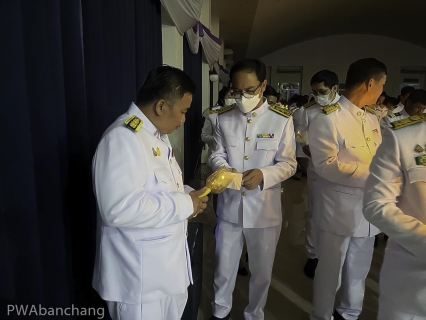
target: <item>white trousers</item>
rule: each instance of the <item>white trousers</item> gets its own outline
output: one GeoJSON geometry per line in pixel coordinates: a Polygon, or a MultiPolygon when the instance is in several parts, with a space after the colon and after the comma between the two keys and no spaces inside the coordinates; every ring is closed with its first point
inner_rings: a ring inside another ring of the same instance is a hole
{"type": "Polygon", "coordinates": [[[187,292],[184,293],[171,296],[153,302],[141,304],[128,304],[120,302],[106,301],[112,320],[180,320],[187,302],[188,294],[187,292]]]}
{"type": "Polygon", "coordinates": [[[317,226],[315,225],[313,216],[314,208],[315,194],[316,180],[310,178],[308,173],[307,185],[308,203],[308,213],[306,217],[305,234],[305,246],[307,251],[307,255],[309,259],[313,259],[318,258],[317,253],[317,239],[319,230],[317,226]]]}
{"type": "Polygon", "coordinates": [[[213,304],[213,312],[216,317],[223,318],[227,316],[230,312],[232,307],[232,295],[234,288],[240,259],[245,238],[249,260],[249,268],[251,275],[249,286],[249,305],[245,308],[244,315],[246,320],[264,320],[264,307],[266,303],[269,287],[272,275],[272,270],[277,244],[281,230],[281,225],[267,228],[247,228],[218,219],[216,231],[216,258],[215,265],[214,286],[215,296],[213,304]]]}
{"type": "Polygon", "coordinates": [[[336,309],[343,318],[349,320],[357,319],[362,310],[365,287],[365,280],[368,274],[371,264],[372,257],[374,249],[374,237],[350,237],[338,235],[320,230],[318,240],[318,256],[319,260],[314,281],[314,309],[310,317],[311,320],[331,320],[334,307],[336,292],[340,287],[340,301],[336,309]]]}
{"type": "Polygon", "coordinates": [[[382,293],[381,292],[379,300],[379,307],[378,320],[426,320],[426,316],[418,316],[410,314],[403,310],[400,305],[396,302],[392,300],[387,296],[382,293]]]}

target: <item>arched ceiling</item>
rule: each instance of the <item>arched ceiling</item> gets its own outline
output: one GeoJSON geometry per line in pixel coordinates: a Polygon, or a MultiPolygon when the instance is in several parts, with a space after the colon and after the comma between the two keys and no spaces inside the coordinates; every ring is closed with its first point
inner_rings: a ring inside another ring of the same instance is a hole
{"type": "MultiPolygon", "coordinates": [[[[218,15],[220,20],[220,38],[224,40],[226,48],[231,48],[234,52],[234,60],[246,57],[259,58],[283,48],[308,40],[321,37],[340,34],[369,34],[390,37],[426,47],[426,0],[212,0],[212,13],[218,15]]],[[[395,50],[404,50],[404,48],[395,48],[395,50]]]]}

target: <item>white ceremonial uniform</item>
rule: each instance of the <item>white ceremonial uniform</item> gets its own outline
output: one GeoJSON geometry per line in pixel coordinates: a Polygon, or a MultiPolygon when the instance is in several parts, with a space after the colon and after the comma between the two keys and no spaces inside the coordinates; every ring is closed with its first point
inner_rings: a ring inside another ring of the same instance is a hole
{"type": "Polygon", "coordinates": [[[167,135],[160,135],[155,127],[137,106],[132,103],[128,111],[117,119],[105,132],[98,146],[93,161],[93,170],[94,190],[97,201],[98,213],[98,229],[97,250],[93,281],[93,286],[102,298],[108,302],[112,319],[128,320],[180,319],[186,302],[187,288],[192,278],[186,237],[187,231],[187,218],[193,214],[193,202],[188,194],[192,189],[183,185],[181,171],[172,151],[167,135]],[[143,127],[137,132],[128,127],[123,123],[133,115],[143,121],[143,127]]]}
{"type": "Polygon", "coordinates": [[[362,306],[365,287],[365,279],[369,271],[373,252],[374,236],[379,233],[378,229],[369,223],[362,214],[362,204],[365,182],[369,174],[369,166],[381,141],[381,133],[379,123],[373,109],[369,112],[354,105],[346,97],[342,96],[337,104],[325,107],[322,113],[318,114],[310,125],[309,132],[310,148],[315,169],[318,175],[317,188],[319,199],[315,204],[316,210],[319,214],[314,216],[316,224],[319,228],[318,247],[318,255],[319,261],[314,282],[314,310],[311,315],[311,320],[331,320],[336,293],[340,286],[340,302],[336,310],[346,319],[357,319],[362,310],[362,306]]]}
{"type": "Polygon", "coordinates": [[[408,121],[419,118],[422,123],[416,123],[397,130],[385,129],[383,136],[383,144],[379,149],[370,169],[371,173],[366,184],[366,193],[364,199],[364,215],[370,222],[378,227],[389,236],[389,242],[386,249],[385,256],[381,271],[380,284],[379,320],[426,320],[426,170],[426,115],[422,115],[403,120],[408,121]]]}
{"type": "Polygon", "coordinates": [[[389,115],[382,119],[381,126],[385,128],[391,128],[393,122],[397,121],[410,117],[410,116],[404,109],[397,113],[393,113],[389,115]]]}
{"type": "Polygon", "coordinates": [[[264,319],[264,308],[271,279],[276,246],[280,233],[282,220],[281,197],[281,182],[292,176],[296,172],[295,143],[293,121],[287,109],[279,108],[286,116],[273,112],[266,100],[259,109],[244,114],[236,107],[219,115],[217,128],[215,134],[215,147],[210,159],[211,168],[216,171],[222,167],[234,168],[240,173],[253,169],[260,169],[263,174],[263,181],[260,186],[253,190],[226,190],[218,197],[218,223],[216,231],[216,258],[214,288],[215,296],[213,307],[215,316],[221,318],[228,316],[232,306],[232,296],[244,239],[246,240],[251,275],[249,297],[249,304],[245,310],[244,315],[246,320],[264,319]]]}
{"type": "MultiPolygon", "coordinates": [[[[317,178],[317,175],[311,158],[310,157],[307,173],[308,178],[307,182],[308,196],[308,213],[305,230],[305,244],[308,258],[313,259],[317,258],[317,237],[318,231],[315,225],[314,214],[315,216],[315,201],[318,197],[318,193],[315,191],[317,178]]],[[[300,131],[303,136],[308,134],[310,124],[317,115],[322,112],[323,106],[312,102],[305,105],[305,106],[302,118],[302,125],[300,131]]],[[[340,95],[336,93],[336,96],[331,103],[334,104],[340,99],[340,95]]],[[[308,143],[309,141],[309,134],[308,136],[308,143]]]]}
{"type": "Polygon", "coordinates": [[[221,107],[219,106],[215,106],[217,107],[212,108],[212,110],[208,109],[203,110],[203,115],[205,119],[204,125],[202,129],[201,137],[202,141],[208,145],[210,150],[211,151],[213,143],[214,143],[214,133],[216,128],[217,122],[218,111],[221,107]]]}
{"type": "Polygon", "coordinates": [[[392,110],[392,113],[400,113],[404,108],[404,103],[403,105],[400,101],[395,107],[396,108],[392,110]]]}

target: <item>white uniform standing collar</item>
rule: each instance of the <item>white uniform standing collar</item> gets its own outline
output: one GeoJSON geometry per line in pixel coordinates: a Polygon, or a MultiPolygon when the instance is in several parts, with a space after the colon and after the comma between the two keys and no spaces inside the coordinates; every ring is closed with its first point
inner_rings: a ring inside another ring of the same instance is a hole
{"type": "Polygon", "coordinates": [[[339,104],[346,109],[355,115],[360,116],[359,112],[361,112],[365,114],[365,109],[362,109],[355,105],[349,100],[344,96],[341,96],[339,100],[339,104]]]}
{"type": "Polygon", "coordinates": [[[400,102],[399,103],[396,107],[392,112],[394,113],[398,113],[402,111],[404,109],[404,105],[400,102]]]}
{"type": "Polygon", "coordinates": [[[337,92],[336,95],[332,102],[330,103],[333,104],[334,104],[338,102],[341,97],[337,92]]]}
{"type": "Polygon", "coordinates": [[[145,115],[136,105],[134,102],[132,102],[127,112],[130,115],[134,115],[141,119],[143,122],[143,128],[146,130],[150,133],[158,138],[160,138],[160,132],[145,115]]]}

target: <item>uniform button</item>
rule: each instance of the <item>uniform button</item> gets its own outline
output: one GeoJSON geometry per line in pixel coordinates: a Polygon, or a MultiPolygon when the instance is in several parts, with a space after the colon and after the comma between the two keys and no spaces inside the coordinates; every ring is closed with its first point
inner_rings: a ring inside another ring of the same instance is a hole
{"type": "Polygon", "coordinates": [[[368,138],[365,140],[369,141],[372,139],[368,138]]]}
{"type": "Polygon", "coordinates": [[[245,160],[249,160],[249,156],[245,156],[244,158],[245,160]]]}
{"type": "Polygon", "coordinates": [[[248,122],[250,124],[254,121],[252,119],[248,119],[247,123],[248,122]]]}
{"type": "Polygon", "coordinates": [[[253,113],[252,115],[253,117],[257,117],[257,113],[253,113]]]}
{"type": "Polygon", "coordinates": [[[245,192],[242,193],[243,196],[247,196],[247,193],[245,192]]]}
{"type": "Polygon", "coordinates": [[[179,183],[178,182],[177,184],[178,190],[180,187],[179,183]]]}
{"type": "Polygon", "coordinates": [[[363,122],[366,122],[366,119],[363,119],[363,122]]]}
{"type": "Polygon", "coordinates": [[[251,139],[252,138],[248,137],[247,136],[246,141],[250,142],[248,141],[251,141],[251,139]]]}
{"type": "Polygon", "coordinates": [[[282,187],[280,191],[282,192],[280,193],[284,193],[284,189],[282,187]]]}
{"type": "Polygon", "coordinates": [[[172,159],[170,159],[170,165],[172,163],[172,159]]]}
{"type": "Polygon", "coordinates": [[[186,231],[186,236],[188,236],[188,231],[186,231]]]}
{"type": "Polygon", "coordinates": [[[362,112],[360,110],[358,113],[357,111],[357,116],[361,116],[362,114],[362,112]]]}

